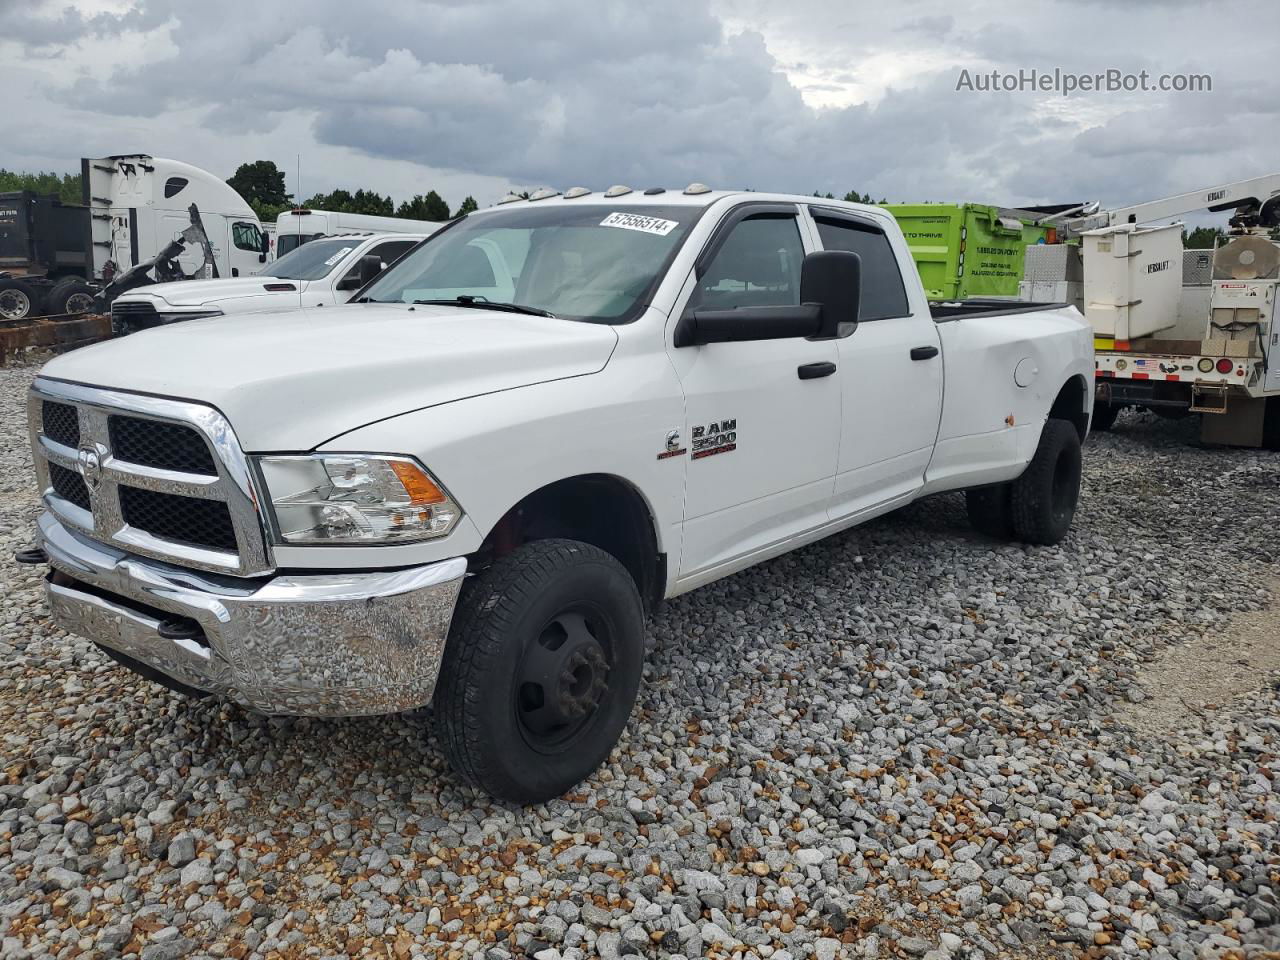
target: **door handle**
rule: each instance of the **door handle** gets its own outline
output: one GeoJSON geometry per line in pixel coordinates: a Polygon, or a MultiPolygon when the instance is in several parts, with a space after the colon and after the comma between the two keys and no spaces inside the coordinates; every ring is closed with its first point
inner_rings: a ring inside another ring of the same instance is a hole
{"type": "Polygon", "coordinates": [[[829,362],[815,362],[799,366],[797,370],[798,377],[803,380],[817,379],[826,377],[835,373],[837,368],[835,363],[829,362]]]}
{"type": "Polygon", "coordinates": [[[931,345],[927,345],[910,349],[910,356],[913,361],[926,360],[938,356],[939,350],[937,346],[931,345]]]}

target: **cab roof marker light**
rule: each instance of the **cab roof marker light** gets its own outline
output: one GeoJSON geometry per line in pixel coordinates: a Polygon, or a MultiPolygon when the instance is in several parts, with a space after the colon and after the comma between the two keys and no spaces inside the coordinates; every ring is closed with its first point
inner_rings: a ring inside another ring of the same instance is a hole
{"type": "Polygon", "coordinates": [[[498,205],[521,201],[524,198],[514,193],[510,193],[498,201],[498,205]]]}
{"type": "Polygon", "coordinates": [[[711,188],[705,184],[700,182],[692,182],[682,191],[686,195],[698,195],[711,192],[711,188]]]}
{"type": "Polygon", "coordinates": [[[588,195],[592,192],[589,188],[583,187],[572,187],[565,191],[563,195],[564,199],[571,199],[583,196],[588,195]]]}
{"type": "Polygon", "coordinates": [[[605,197],[612,198],[623,196],[632,192],[632,187],[618,184],[610,187],[604,194],[605,197]]]}
{"type": "Polygon", "coordinates": [[[560,192],[549,188],[544,188],[533,192],[529,197],[529,201],[536,201],[558,196],[560,192]]]}

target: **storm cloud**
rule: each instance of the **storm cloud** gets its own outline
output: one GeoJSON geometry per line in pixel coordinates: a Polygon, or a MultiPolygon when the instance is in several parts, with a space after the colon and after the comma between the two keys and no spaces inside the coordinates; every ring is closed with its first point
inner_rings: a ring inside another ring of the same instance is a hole
{"type": "Polygon", "coordinates": [[[270,157],[292,172],[297,154],[304,155],[304,193],[344,183],[405,195],[446,184],[492,203],[508,186],[709,183],[722,187],[836,192],[852,187],[892,199],[1027,202],[1092,198],[1125,203],[1280,167],[1280,90],[1261,49],[1252,58],[1220,24],[1252,17],[1251,35],[1267,37],[1280,22],[1276,9],[1152,0],[1141,4],[981,2],[964,6],[930,0],[899,3],[737,0],[427,3],[315,0],[304,5],[242,0],[103,0],[0,3],[0,80],[17,100],[18,134],[0,143],[0,166],[74,168],[79,155],[140,150],[192,160],[226,176],[240,161],[270,157]],[[960,71],[1054,70],[1211,74],[1213,91],[1197,93],[984,93],[956,91],[960,71]]]}

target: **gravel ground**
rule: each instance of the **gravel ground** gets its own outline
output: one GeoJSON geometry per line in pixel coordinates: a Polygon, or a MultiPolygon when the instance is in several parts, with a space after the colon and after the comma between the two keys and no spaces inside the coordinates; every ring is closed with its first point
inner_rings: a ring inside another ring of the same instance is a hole
{"type": "MultiPolygon", "coordinates": [[[[1026,548],[985,541],[969,532],[959,497],[939,497],[673,601],[650,624],[654,646],[639,707],[611,764],[566,799],[524,810],[495,805],[451,781],[424,715],[340,722],[264,721],[225,703],[187,701],[118,668],[88,643],[55,630],[45,618],[38,571],[6,564],[0,637],[0,954],[6,960],[41,957],[523,957],[923,957],[933,960],[1004,956],[1280,957],[1280,710],[1280,681],[1258,667],[1230,698],[1144,726],[1145,673],[1172,649],[1213,642],[1229,658],[1233,616],[1266,624],[1280,562],[1280,454],[1197,449],[1193,424],[1125,420],[1087,447],[1086,498],[1074,532],[1060,548],[1026,548]]],[[[5,554],[26,543],[36,513],[21,408],[31,369],[0,370],[0,461],[6,468],[0,526],[5,554]]]]}

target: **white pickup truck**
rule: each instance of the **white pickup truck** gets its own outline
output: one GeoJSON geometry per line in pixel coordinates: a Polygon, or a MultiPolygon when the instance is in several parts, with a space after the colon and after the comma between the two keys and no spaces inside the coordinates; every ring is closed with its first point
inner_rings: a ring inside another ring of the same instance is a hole
{"type": "Polygon", "coordinates": [[[295,248],[252,276],[170,282],[141,287],[118,296],[111,304],[112,333],[121,336],[144,329],[189,320],[239,313],[257,313],[342,304],[376,275],[430,234],[367,233],[327,237],[295,248]]]}
{"type": "Polygon", "coordinates": [[[1052,545],[1066,534],[1076,506],[1093,393],[1092,332],[1075,308],[1005,303],[929,306],[896,222],[882,209],[807,197],[710,191],[698,184],[683,191],[576,190],[480,211],[452,223],[369,283],[350,305],[184,323],[81,349],[50,361],[31,388],[30,425],[43,513],[28,561],[52,564],[47,590],[55,621],[143,674],[190,693],[216,693],[269,714],[359,715],[434,706],[434,726],[458,775],[496,795],[526,802],[554,797],[594,771],[625,728],[641,677],[646,613],[652,605],[939,491],[966,489],[973,522],[984,533],[1052,545]]]}

